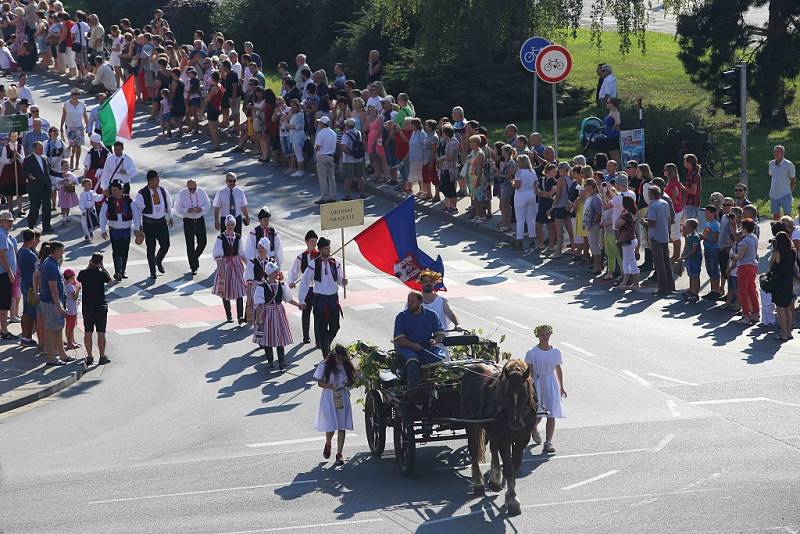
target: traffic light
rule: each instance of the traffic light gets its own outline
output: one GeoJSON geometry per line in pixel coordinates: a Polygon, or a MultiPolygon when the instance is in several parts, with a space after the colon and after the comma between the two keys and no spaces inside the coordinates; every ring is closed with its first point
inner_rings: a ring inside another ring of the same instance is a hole
{"type": "Polygon", "coordinates": [[[723,110],[728,113],[740,117],[742,112],[741,107],[741,92],[745,89],[741,87],[741,65],[736,65],[734,69],[725,71],[722,74],[723,95],[722,106],[723,110]]]}

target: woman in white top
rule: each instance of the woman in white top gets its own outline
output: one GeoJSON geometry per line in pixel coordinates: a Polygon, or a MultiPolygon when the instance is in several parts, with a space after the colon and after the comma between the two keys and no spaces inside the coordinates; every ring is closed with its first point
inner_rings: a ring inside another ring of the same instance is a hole
{"type": "Polygon", "coordinates": [[[522,249],[525,225],[527,224],[529,237],[532,241],[536,234],[535,227],[535,220],[538,209],[537,195],[538,183],[536,172],[532,168],[530,158],[523,153],[516,158],[517,169],[512,184],[514,191],[514,204],[516,216],[516,239],[514,243],[514,249],[522,249]]]}
{"type": "Polygon", "coordinates": [[[70,170],[77,169],[80,162],[81,148],[85,143],[85,131],[89,123],[87,109],[84,103],[79,100],[80,90],[74,87],[70,92],[70,100],[64,103],[62,112],[61,125],[61,137],[67,140],[71,149],[70,158],[70,170]]]}
{"type": "MultiPolygon", "coordinates": [[[[546,434],[542,451],[551,454],[555,452],[552,442],[555,426],[555,418],[566,418],[560,398],[566,398],[567,394],[563,386],[563,376],[561,368],[562,358],[560,351],[548,344],[553,330],[551,325],[544,324],[536,327],[533,332],[540,342],[526,354],[525,360],[529,367],[539,404],[538,411],[547,411],[546,434]]],[[[535,444],[541,443],[541,437],[537,429],[542,417],[537,417],[532,435],[535,444]]]]}
{"type": "Polygon", "coordinates": [[[339,467],[344,465],[342,454],[345,438],[345,432],[353,429],[352,409],[348,389],[353,385],[355,374],[355,369],[348,356],[345,348],[341,345],[336,345],[323,362],[318,365],[313,376],[319,386],[323,391],[321,396],[315,424],[315,430],[326,433],[326,439],[323,451],[323,458],[328,459],[331,453],[331,443],[334,433],[337,433],[337,450],[335,466],[339,467]]]}

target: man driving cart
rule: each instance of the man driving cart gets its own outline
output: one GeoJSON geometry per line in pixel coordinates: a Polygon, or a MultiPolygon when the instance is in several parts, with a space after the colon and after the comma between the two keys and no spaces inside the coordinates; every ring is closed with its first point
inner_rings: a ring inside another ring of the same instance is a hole
{"type": "Polygon", "coordinates": [[[444,329],[438,315],[433,311],[423,307],[422,295],[415,291],[408,294],[407,301],[407,308],[396,316],[394,332],[394,341],[396,352],[405,361],[406,382],[409,387],[415,387],[421,382],[421,365],[427,365],[447,360],[447,355],[441,343],[444,337],[444,329]]]}

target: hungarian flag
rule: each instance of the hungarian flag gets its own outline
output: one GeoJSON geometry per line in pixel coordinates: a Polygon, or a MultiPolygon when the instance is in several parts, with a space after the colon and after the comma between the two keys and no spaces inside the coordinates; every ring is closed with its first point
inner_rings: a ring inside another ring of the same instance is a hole
{"type": "MultiPolygon", "coordinates": [[[[419,274],[427,268],[444,275],[443,263],[440,255],[434,260],[417,247],[413,197],[409,197],[359,234],[354,239],[365,259],[382,272],[396,277],[406,285],[417,290],[421,289],[418,279],[419,274]]],[[[445,289],[443,284],[439,284],[439,289],[445,289]]]]}
{"type": "Polygon", "coordinates": [[[135,92],[134,79],[131,75],[123,84],[102,106],[99,113],[103,144],[110,147],[118,138],[131,139],[133,122],[135,111],[135,92]]]}

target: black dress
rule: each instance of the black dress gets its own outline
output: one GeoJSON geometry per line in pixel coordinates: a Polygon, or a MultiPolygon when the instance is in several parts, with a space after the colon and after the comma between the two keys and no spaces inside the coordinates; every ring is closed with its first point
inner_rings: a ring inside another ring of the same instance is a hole
{"type": "Polygon", "coordinates": [[[772,293],[772,299],[774,304],[778,307],[783,308],[789,306],[793,299],[793,288],[794,268],[796,260],[796,251],[788,251],[788,253],[781,253],[779,262],[772,264],[770,270],[775,278],[776,282],[775,290],[772,293]]]}
{"type": "Polygon", "coordinates": [[[183,118],[186,114],[186,108],[184,96],[185,85],[181,80],[176,80],[176,90],[172,100],[172,105],[171,114],[173,118],[183,118]]]}

